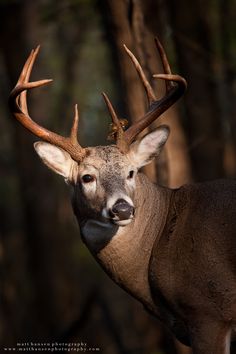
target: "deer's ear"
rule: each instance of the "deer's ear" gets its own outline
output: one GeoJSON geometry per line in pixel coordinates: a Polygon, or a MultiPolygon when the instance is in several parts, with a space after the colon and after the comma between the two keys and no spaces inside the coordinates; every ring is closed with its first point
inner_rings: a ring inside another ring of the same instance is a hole
{"type": "Polygon", "coordinates": [[[63,176],[67,180],[70,176],[70,172],[71,174],[72,167],[75,162],[68,153],[60,148],[48,143],[44,142],[36,142],[35,144],[34,142],[34,147],[37,153],[44,163],[51,169],[58,174],[63,176]]]}
{"type": "Polygon", "coordinates": [[[157,128],[157,129],[143,137],[141,140],[135,142],[130,146],[129,157],[138,169],[151,162],[155,157],[159,155],[162,149],[168,138],[170,130],[168,126],[163,125],[157,128]]]}

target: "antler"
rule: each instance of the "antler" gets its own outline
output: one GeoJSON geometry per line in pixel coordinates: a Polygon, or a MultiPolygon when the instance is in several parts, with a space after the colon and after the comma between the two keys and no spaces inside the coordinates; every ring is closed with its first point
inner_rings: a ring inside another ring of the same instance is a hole
{"type": "Polygon", "coordinates": [[[9,101],[10,110],[15,118],[27,129],[35,135],[45,141],[55,145],[63,149],[69,153],[74,160],[78,161],[82,160],[86,153],[86,149],[82,148],[78,142],[77,137],[78,125],[79,117],[77,105],[75,105],[74,121],[72,126],[71,133],[69,137],[64,137],[59,135],[44,128],[32,120],[28,114],[27,101],[27,90],[42,86],[52,82],[52,80],[41,80],[33,82],[29,82],[29,78],[36,58],[40,49],[39,45],[35,50],[32,50],[28,58],[25,63],[17,83],[15,87],[10,94],[9,101]]]}
{"type": "MultiPolygon", "coordinates": [[[[164,49],[157,38],[156,43],[162,62],[164,74],[152,75],[156,78],[165,80],[166,84],[166,95],[158,101],[153,90],[146,77],[141,66],[136,58],[130,50],[125,45],[124,48],[131,59],[137,71],[143,85],[146,91],[150,106],[149,111],[135,123],[125,131],[113,108],[109,99],[105,93],[103,93],[104,99],[112,118],[113,123],[116,128],[115,136],[117,145],[120,150],[125,153],[129,150],[129,146],[135,139],[139,133],[147,127],[182,96],[187,86],[185,79],[178,75],[172,75],[169,64],[164,49]]],[[[27,90],[42,86],[51,82],[53,80],[41,80],[33,82],[29,82],[29,78],[35,61],[39,51],[39,46],[34,50],[32,50],[25,64],[15,87],[12,91],[9,98],[9,103],[10,109],[13,115],[24,127],[43,140],[53,144],[63,149],[69,153],[74,160],[81,161],[86,154],[86,148],[82,148],[77,140],[77,136],[79,116],[77,106],[75,105],[74,121],[72,127],[70,137],[65,137],[61,136],[44,128],[32,120],[28,114],[27,101],[27,90]]]]}
{"type": "Polygon", "coordinates": [[[166,54],[159,40],[156,37],[155,41],[163,66],[164,74],[152,75],[156,78],[165,80],[166,84],[166,95],[158,101],[153,90],[140,64],[132,52],[124,45],[125,50],[131,59],[145,89],[148,99],[150,107],[148,112],[136,122],[129,127],[126,131],[123,131],[122,127],[109,100],[103,94],[114,123],[117,125],[118,132],[116,141],[117,145],[122,152],[127,152],[130,144],[134,141],[138,134],[141,132],[160,116],[164,112],[176,102],[184,93],[187,87],[187,81],[181,76],[172,74],[166,54]]]}
{"type": "Polygon", "coordinates": [[[120,150],[125,153],[128,152],[129,148],[128,142],[127,144],[124,134],[126,133],[124,131],[121,123],[120,120],[116,114],[114,109],[107,95],[103,92],[102,94],[108,109],[112,119],[113,124],[116,126],[117,130],[115,136],[116,143],[120,150]]]}

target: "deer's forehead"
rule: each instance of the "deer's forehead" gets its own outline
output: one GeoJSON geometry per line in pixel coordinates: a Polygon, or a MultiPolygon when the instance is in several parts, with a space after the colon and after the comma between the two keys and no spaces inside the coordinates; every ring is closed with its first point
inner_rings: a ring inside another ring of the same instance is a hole
{"type": "Polygon", "coordinates": [[[128,167],[129,163],[129,162],[126,156],[120,152],[116,146],[101,146],[93,148],[89,148],[88,152],[89,152],[85,159],[83,161],[83,165],[88,165],[93,166],[97,169],[101,171],[103,170],[109,172],[120,171],[120,170],[128,167]]]}

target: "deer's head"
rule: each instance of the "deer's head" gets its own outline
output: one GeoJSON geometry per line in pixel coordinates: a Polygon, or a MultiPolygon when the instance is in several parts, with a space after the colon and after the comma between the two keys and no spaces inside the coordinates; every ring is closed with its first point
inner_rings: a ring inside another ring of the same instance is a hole
{"type": "Polygon", "coordinates": [[[32,51],[25,64],[17,84],[10,96],[10,107],[16,119],[34,134],[43,140],[34,144],[37,152],[45,164],[54,171],[63,176],[68,183],[73,187],[73,202],[75,214],[80,222],[89,218],[122,226],[126,225],[132,221],[135,213],[134,195],[138,170],[159,154],[169,135],[169,130],[167,126],[161,126],[141,139],[136,140],[139,133],[147,127],[179,98],[183,93],[186,87],[185,79],[177,75],[172,75],[165,53],[160,43],[156,41],[165,73],[154,76],[166,80],[166,94],[162,99],[157,100],[151,87],[146,78],[142,69],[134,55],[125,47],[126,51],[130,57],[137,71],[146,90],[150,105],[149,111],[139,120],[125,131],[112,106],[107,96],[103,94],[105,101],[110,112],[115,130],[114,136],[116,141],[115,145],[82,148],[77,139],[78,122],[79,118],[77,106],[75,106],[74,122],[69,137],[63,137],[40,126],[31,119],[28,115],[26,96],[27,90],[47,84],[52,80],[42,80],[35,82],[29,82],[29,77],[39,49],[32,51]]]}
{"type": "Polygon", "coordinates": [[[62,149],[46,142],[38,142],[34,145],[37,152],[45,164],[57,173],[63,176],[67,182],[71,185],[74,191],[73,196],[73,203],[76,216],[81,220],[89,218],[104,221],[110,221],[120,226],[126,225],[132,220],[135,210],[134,196],[137,176],[137,171],[146,164],[159,153],[167,138],[169,133],[168,127],[162,126],[151,133],[145,136],[142,140],[132,143],[129,149],[126,153],[121,152],[116,145],[92,147],[85,149],[83,159],[73,159],[69,153],[62,149]]]}

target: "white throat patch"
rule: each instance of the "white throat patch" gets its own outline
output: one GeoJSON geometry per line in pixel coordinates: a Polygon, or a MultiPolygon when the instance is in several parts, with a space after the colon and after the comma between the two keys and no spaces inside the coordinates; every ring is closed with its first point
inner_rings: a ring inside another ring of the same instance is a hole
{"type": "Polygon", "coordinates": [[[103,222],[91,219],[88,219],[81,229],[82,236],[87,246],[92,253],[97,253],[108,244],[111,239],[117,234],[119,227],[118,225],[103,222]]]}

